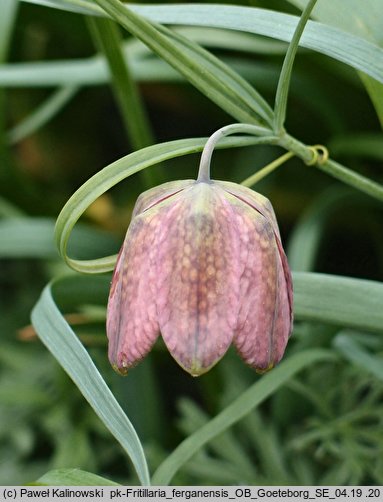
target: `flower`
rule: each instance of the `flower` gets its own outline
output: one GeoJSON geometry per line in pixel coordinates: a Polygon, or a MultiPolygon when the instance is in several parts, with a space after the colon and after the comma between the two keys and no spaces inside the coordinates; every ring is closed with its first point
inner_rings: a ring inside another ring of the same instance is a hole
{"type": "Polygon", "coordinates": [[[282,357],[292,329],[292,284],[290,271],[282,246],[274,212],[268,199],[248,188],[234,183],[200,178],[166,183],[142,193],[136,203],[131,221],[114,271],[108,305],[107,320],[107,333],[109,340],[109,358],[115,370],[124,374],[148,353],[160,333],[172,356],[186,371],[195,376],[205,373],[221,359],[232,342],[245,362],[261,372],[271,369],[282,357]]]}

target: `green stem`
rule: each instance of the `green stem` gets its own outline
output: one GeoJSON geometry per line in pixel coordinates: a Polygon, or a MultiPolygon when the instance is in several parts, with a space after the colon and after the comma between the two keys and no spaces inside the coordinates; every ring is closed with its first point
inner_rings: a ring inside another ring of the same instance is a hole
{"type": "Polygon", "coordinates": [[[347,184],[383,202],[383,185],[375,182],[363,176],[348,169],[339,163],[331,159],[322,164],[317,164],[316,167],[347,184]]]}
{"type": "Polygon", "coordinates": [[[231,124],[221,128],[211,135],[206,143],[201,156],[198,175],[197,182],[201,182],[210,183],[210,172],[211,158],[214,150],[218,142],[225,136],[238,133],[243,133],[257,136],[261,136],[260,143],[262,140],[266,143],[270,143],[277,139],[271,136],[271,131],[265,128],[249,124],[243,124],[240,123],[236,124],[231,124]]]}
{"type": "Polygon", "coordinates": [[[295,155],[293,152],[287,152],[287,153],[278,158],[264,167],[260,170],[244,180],[240,183],[246,187],[250,187],[254,185],[262,179],[268,175],[283,164],[288,160],[295,155]]]}
{"type": "Polygon", "coordinates": [[[279,79],[276,94],[274,113],[273,129],[275,134],[281,134],[283,131],[286,114],[287,102],[290,82],[293,65],[298,48],[299,42],[310,15],[315,5],[317,0],[309,0],[300,18],[287,51],[282,68],[279,79]]]}
{"type": "MultiPolygon", "coordinates": [[[[322,163],[318,161],[315,166],[330,175],[338,179],[344,183],[353,187],[383,202],[383,185],[375,182],[349,169],[337,162],[331,159],[329,159],[322,163]]],[[[313,154],[312,150],[307,146],[290,135],[286,134],[279,138],[278,144],[287,150],[292,151],[306,163],[310,162],[312,160],[313,154]]]]}

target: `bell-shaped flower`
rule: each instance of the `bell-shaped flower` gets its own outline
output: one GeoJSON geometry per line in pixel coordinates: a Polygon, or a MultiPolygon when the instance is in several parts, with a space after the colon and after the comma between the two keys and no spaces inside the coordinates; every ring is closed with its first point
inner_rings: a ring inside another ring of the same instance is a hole
{"type": "Polygon", "coordinates": [[[246,363],[262,372],[270,369],[282,358],[292,327],[292,282],[288,264],[282,247],[278,228],[273,209],[268,199],[248,188],[234,183],[207,179],[203,176],[196,180],[169,182],[144,192],[137,200],[130,225],[116,264],[109,297],[107,317],[107,333],[109,340],[109,358],[115,370],[124,374],[149,352],[160,333],[170,353],[179,364],[193,376],[203,374],[218,362],[233,343],[246,363]]]}

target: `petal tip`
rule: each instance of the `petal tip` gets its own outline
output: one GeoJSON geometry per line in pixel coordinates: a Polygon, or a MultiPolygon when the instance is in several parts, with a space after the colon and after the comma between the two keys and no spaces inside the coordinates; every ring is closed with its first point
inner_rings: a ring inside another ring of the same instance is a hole
{"type": "Polygon", "coordinates": [[[275,363],[271,362],[270,363],[266,368],[255,367],[255,369],[256,373],[262,375],[270,371],[275,367],[275,363]]]}
{"type": "Polygon", "coordinates": [[[128,368],[124,366],[122,367],[120,367],[116,364],[112,364],[112,367],[115,372],[121,376],[127,376],[128,372],[128,368]]]}

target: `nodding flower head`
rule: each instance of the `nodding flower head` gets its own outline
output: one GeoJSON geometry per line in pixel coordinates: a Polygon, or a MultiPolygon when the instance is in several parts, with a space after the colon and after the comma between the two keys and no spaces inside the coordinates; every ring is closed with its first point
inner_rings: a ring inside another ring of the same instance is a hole
{"type": "Polygon", "coordinates": [[[229,182],[199,179],[166,183],[143,193],[137,200],[129,227],[115,267],[108,304],[107,321],[107,333],[109,340],[109,358],[114,368],[123,375],[148,353],[160,333],[172,356],[190,375],[197,376],[206,372],[220,360],[232,342],[246,363],[261,372],[271,369],[282,357],[292,329],[292,281],[273,209],[268,199],[248,188],[229,182]]]}

